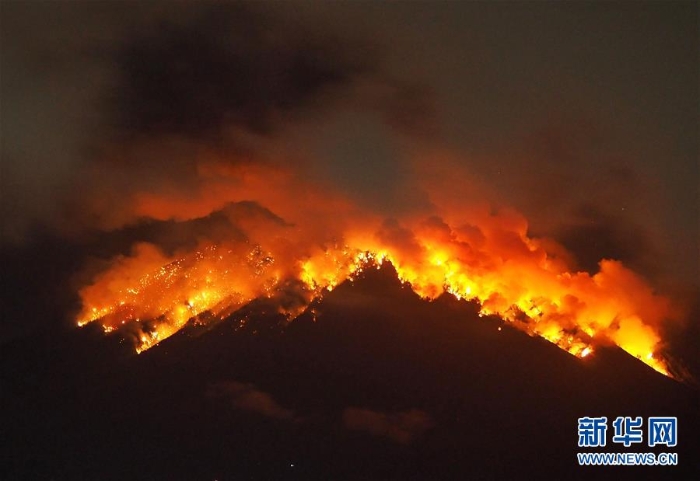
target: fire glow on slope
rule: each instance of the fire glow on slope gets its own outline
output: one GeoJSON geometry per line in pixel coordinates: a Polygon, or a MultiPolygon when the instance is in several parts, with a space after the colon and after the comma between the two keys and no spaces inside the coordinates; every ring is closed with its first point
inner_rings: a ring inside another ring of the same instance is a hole
{"type": "Polygon", "coordinates": [[[152,244],[138,244],[131,257],[119,258],[89,286],[81,290],[83,309],[78,318],[79,325],[98,320],[107,332],[122,328],[136,333],[136,348],[140,353],[176,332],[192,319],[204,323],[223,318],[254,299],[274,296],[291,282],[299,286],[297,303],[280,303],[280,310],[290,321],[298,316],[312,300],[368,267],[388,261],[396,268],[399,278],[425,299],[433,299],[445,292],[461,298],[478,300],[483,315],[496,314],[530,334],[540,336],[581,359],[592,354],[595,341],[611,341],[663,374],[670,374],[659,352],[662,340],[656,328],[669,314],[669,300],[658,295],[635,274],[617,261],[603,260],[598,273],[570,272],[564,261],[546,250],[547,241],[529,238],[526,234],[527,225],[517,217],[494,216],[483,220],[478,228],[466,223],[454,228],[438,217],[403,223],[387,222],[346,230],[342,240],[323,244],[308,244],[290,241],[282,229],[274,239],[200,245],[195,251],[170,259],[152,244]]]}

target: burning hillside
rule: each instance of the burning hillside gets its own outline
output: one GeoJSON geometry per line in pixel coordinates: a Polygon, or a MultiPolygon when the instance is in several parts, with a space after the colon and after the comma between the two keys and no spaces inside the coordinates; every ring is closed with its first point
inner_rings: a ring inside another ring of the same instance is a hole
{"type": "Polygon", "coordinates": [[[228,214],[229,228],[239,231],[239,241],[202,241],[194,248],[168,256],[154,244],[142,243],[135,245],[132,254],[114,259],[111,266],[80,291],[84,307],[78,318],[79,326],[94,321],[101,323],[107,333],[116,330],[135,336],[135,347],[139,352],[170,336],[191,320],[200,323],[216,322],[257,298],[293,292],[294,302],[280,302],[279,310],[292,322],[312,300],[366,269],[389,262],[396,268],[399,278],[423,298],[434,299],[445,292],[459,298],[479,301],[483,315],[495,314],[530,334],[540,336],[578,357],[590,356],[597,343],[613,343],[662,373],[670,375],[662,354],[661,323],[671,315],[669,300],[656,294],[640,277],[616,260],[601,260],[599,271],[593,275],[569,270],[559,246],[548,240],[528,237],[526,220],[512,212],[483,215],[451,225],[438,216],[406,221],[387,220],[373,225],[369,222],[349,227],[341,236],[314,240],[299,226],[253,214],[242,220],[233,204],[223,211],[228,214]]]}

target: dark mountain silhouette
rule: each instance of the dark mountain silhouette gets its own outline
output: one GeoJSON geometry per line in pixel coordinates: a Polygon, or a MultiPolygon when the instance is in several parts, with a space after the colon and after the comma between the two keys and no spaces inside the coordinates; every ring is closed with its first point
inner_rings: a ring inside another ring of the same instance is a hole
{"type": "Polygon", "coordinates": [[[2,409],[2,479],[108,480],[317,479],[332,480],[441,479],[697,479],[700,432],[698,391],[661,375],[617,348],[599,348],[591,358],[577,359],[544,340],[515,330],[496,317],[478,317],[478,306],[446,295],[428,303],[398,281],[392,266],[369,270],[353,283],[346,282],[311,305],[298,319],[288,325],[272,300],[257,300],[216,325],[191,325],[139,356],[116,335],[106,336],[94,325],[61,334],[21,339],[5,344],[1,355],[2,409]],[[577,448],[577,418],[604,415],[611,420],[618,416],[678,416],[679,447],[666,449],[613,445],[598,450],[577,448]],[[575,452],[666,451],[679,452],[679,467],[578,467],[575,452]]]}

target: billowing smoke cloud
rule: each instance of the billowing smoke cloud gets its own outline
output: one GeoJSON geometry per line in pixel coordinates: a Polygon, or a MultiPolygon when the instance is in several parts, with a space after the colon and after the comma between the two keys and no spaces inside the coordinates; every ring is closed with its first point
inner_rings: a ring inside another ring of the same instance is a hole
{"type": "Polygon", "coordinates": [[[355,46],[351,49],[329,35],[318,35],[312,31],[297,31],[294,25],[285,23],[281,19],[265,17],[242,5],[208,8],[183,23],[154,25],[153,29],[138,32],[118,50],[117,59],[121,75],[115,103],[121,130],[137,137],[149,137],[155,134],[167,134],[205,140],[214,143],[226,136],[226,130],[241,130],[269,136],[305,109],[311,109],[334,89],[345,87],[357,77],[376,68],[376,60],[370,51],[355,46]]]}
{"type": "Polygon", "coordinates": [[[629,154],[625,155],[600,147],[612,142],[610,132],[612,128],[592,119],[578,119],[555,117],[535,128],[533,133],[514,140],[514,146],[502,148],[496,155],[519,160],[511,170],[505,173],[495,160],[487,172],[497,191],[504,195],[504,200],[515,205],[526,215],[534,231],[542,235],[554,236],[573,253],[580,268],[592,273],[596,270],[600,258],[613,258],[621,260],[645,276],[659,278],[661,274],[668,274],[660,250],[661,239],[651,233],[661,230],[658,215],[661,193],[658,185],[649,179],[649,173],[638,167],[632,169],[629,154]]]}
{"type": "MultiPolygon", "coordinates": [[[[275,18],[238,7],[224,10],[207,11],[182,24],[156,26],[154,30],[130,38],[116,53],[120,76],[115,92],[115,137],[101,146],[102,152],[87,170],[84,192],[78,195],[76,213],[84,213],[87,200],[90,221],[111,229],[147,218],[183,220],[206,215],[228,202],[265,199],[264,205],[287,219],[289,199],[295,198],[295,212],[304,211],[306,216],[317,215],[308,204],[333,203],[332,185],[320,190],[316,167],[334,161],[313,155],[297,125],[310,125],[312,130],[329,116],[330,112],[359,110],[366,115],[380,115],[391,128],[402,129],[407,122],[406,108],[423,119],[429,118],[419,96],[409,86],[381,76],[375,52],[360,43],[349,45],[329,34],[297,29],[275,18]]],[[[336,210],[345,211],[347,200],[338,199],[336,210]]]]}
{"type": "Polygon", "coordinates": [[[585,204],[577,208],[559,235],[561,242],[577,255],[577,263],[583,269],[589,272],[595,272],[600,259],[606,257],[617,259],[636,270],[650,276],[658,273],[659,267],[659,254],[649,237],[648,231],[641,227],[612,214],[602,212],[597,206],[585,204]]]}
{"type": "MultiPolygon", "coordinates": [[[[241,171],[252,165],[250,175],[279,177],[281,169],[296,179],[333,177],[321,172],[329,159],[313,158],[306,136],[318,137],[318,128],[339,112],[373,117],[391,130],[417,135],[429,131],[432,119],[428,88],[383,74],[378,50],[374,44],[354,37],[351,41],[296,18],[287,18],[250,4],[224,5],[177,5],[165,11],[157,6],[138,6],[127,13],[114,5],[81,11],[78,17],[91,28],[87,43],[71,29],[46,28],[54,44],[13,41],[22,36],[19,30],[7,31],[8,55],[3,55],[4,69],[4,117],[22,119],[40,98],[36,94],[55,90],[68,103],[57,110],[48,98],[37,109],[46,120],[41,143],[30,140],[39,131],[26,129],[38,119],[12,123],[18,130],[2,137],[5,179],[3,240],[19,239],[34,220],[53,225],[76,235],[89,229],[114,229],[152,217],[160,219],[202,217],[230,202],[253,199],[247,192],[231,192],[239,187],[241,171]],[[61,66],[59,71],[44,72],[46,62],[61,66]],[[180,200],[189,208],[164,208],[180,200]],[[69,52],[52,44],[74,46],[69,52]],[[35,85],[37,76],[48,83],[35,85]],[[28,165],[42,166],[31,173],[28,165]],[[47,175],[38,179],[37,170],[47,175]]],[[[44,11],[16,8],[17,29],[41,26],[44,11]]],[[[50,7],[59,18],[71,16],[69,6],[50,7]]]]}
{"type": "Polygon", "coordinates": [[[408,444],[420,436],[434,425],[428,413],[417,409],[413,409],[401,412],[393,412],[389,413],[359,408],[350,407],[345,409],[342,416],[344,425],[347,429],[355,431],[363,431],[372,435],[391,439],[401,444],[408,444]]]}

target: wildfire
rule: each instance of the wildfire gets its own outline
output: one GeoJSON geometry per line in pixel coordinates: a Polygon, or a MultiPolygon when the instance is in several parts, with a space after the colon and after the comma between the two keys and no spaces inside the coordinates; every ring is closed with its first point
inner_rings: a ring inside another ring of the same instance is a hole
{"type": "Polygon", "coordinates": [[[446,292],[458,298],[479,301],[482,315],[496,315],[532,335],[537,335],[580,358],[590,357],[594,351],[594,339],[611,341],[661,373],[669,375],[668,368],[659,353],[661,339],[655,327],[668,316],[668,300],[655,294],[638,276],[617,261],[603,259],[598,273],[570,272],[564,262],[548,252],[541,240],[528,238],[523,228],[504,227],[495,216],[478,227],[463,223],[453,228],[441,220],[430,218],[400,226],[392,224],[366,225],[358,229],[347,229],[343,239],[330,244],[311,244],[292,242],[282,234],[266,241],[210,244],[175,258],[166,257],[152,244],[138,244],[132,256],[116,259],[111,268],[82,290],[83,309],[78,318],[78,326],[98,320],[107,332],[122,328],[136,332],[136,349],[140,352],[171,336],[191,320],[204,323],[227,316],[254,299],[274,296],[292,281],[301,287],[303,302],[280,304],[280,310],[290,321],[299,316],[312,300],[370,267],[389,262],[394,266],[400,279],[423,298],[432,299],[446,292]]]}

